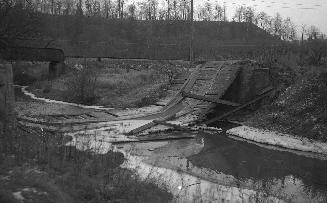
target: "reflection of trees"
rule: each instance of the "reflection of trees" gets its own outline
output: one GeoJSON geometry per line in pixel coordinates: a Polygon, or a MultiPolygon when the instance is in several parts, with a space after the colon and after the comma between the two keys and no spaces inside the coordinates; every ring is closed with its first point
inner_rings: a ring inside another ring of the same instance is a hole
{"type": "Polygon", "coordinates": [[[270,150],[251,144],[237,141],[220,136],[218,137],[209,137],[205,139],[204,148],[199,154],[193,155],[188,158],[195,166],[212,169],[235,177],[241,180],[246,180],[250,179],[258,181],[265,181],[277,179],[282,180],[287,176],[291,175],[302,180],[307,187],[307,190],[314,193],[320,191],[327,191],[327,185],[323,185],[327,182],[327,175],[325,172],[327,168],[327,162],[321,160],[306,158],[287,152],[282,152],[270,150]]]}

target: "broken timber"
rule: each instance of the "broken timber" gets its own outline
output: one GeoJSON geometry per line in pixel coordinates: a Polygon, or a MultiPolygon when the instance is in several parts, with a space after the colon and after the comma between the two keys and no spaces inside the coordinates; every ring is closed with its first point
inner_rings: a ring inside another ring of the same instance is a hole
{"type": "Polygon", "coordinates": [[[161,113],[151,117],[152,122],[133,130],[129,134],[129,135],[141,132],[157,125],[163,125],[181,130],[190,130],[186,127],[173,124],[167,121],[177,120],[175,119],[189,114],[198,116],[207,114],[210,109],[214,108],[216,103],[226,105],[235,108],[224,114],[205,122],[204,124],[208,124],[222,119],[234,113],[265,97],[273,89],[270,87],[269,74],[265,69],[261,68],[259,64],[251,61],[212,61],[197,66],[194,71],[190,74],[189,78],[185,80],[174,80],[178,83],[185,81],[178,93],[163,109],[161,113]],[[199,106],[204,106],[200,108],[199,106]]]}
{"type": "Polygon", "coordinates": [[[163,121],[152,121],[155,123],[159,125],[164,125],[169,127],[173,127],[175,129],[180,130],[184,130],[189,131],[190,129],[190,128],[175,124],[170,123],[163,121]]]}
{"type": "Polygon", "coordinates": [[[261,95],[254,99],[234,109],[224,114],[209,120],[202,123],[207,125],[220,120],[227,117],[228,116],[236,112],[241,110],[254,103],[262,99],[268,95],[273,89],[272,87],[268,88],[261,94],[261,95]]]}
{"type": "Polygon", "coordinates": [[[205,96],[198,95],[190,93],[184,92],[182,92],[182,96],[195,99],[200,100],[211,102],[219,104],[222,104],[231,106],[235,107],[240,106],[240,104],[224,100],[220,99],[217,99],[205,96]]]}

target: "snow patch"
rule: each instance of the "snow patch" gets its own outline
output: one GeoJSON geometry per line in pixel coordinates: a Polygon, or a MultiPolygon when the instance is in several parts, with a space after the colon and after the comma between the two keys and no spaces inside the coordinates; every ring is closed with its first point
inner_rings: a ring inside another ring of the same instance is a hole
{"type": "Polygon", "coordinates": [[[83,151],[87,150],[91,150],[102,154],[107,152],[112,149],[111,143],[116,142],[135,141],[139,140],[134,136],[126,136],[125,134],[129,132],[134,129],[149,123],[153,120],[124,120],[120,121],[115,121],[107,122],[105,127],[94,129],[84,130],[71,133],[64,134],[73,137],[72,141],[66,144],[68,146],[74,146],[78,149],[83,151]]]}
{"type": "Polygon", "coordinates": [[[13,192],[12,194],[15,199],[22,202],[26,199],[23,197],[23,196],[21,191],[17,191],[19,192],[13,192]]]}
{"type": "Polygon", "coordinates": [[[230,129],[226,133],[228,134],[250,140],[260,143],[279,146],[282,147],[295,150],[318,153],[322,154],[327,155],[327,143],[324,143],[307,139],[308,138],[302,138],[286,134],[260,129],[255,128],[246,126],[241,126],[230,129]]]}
{"type": "Polygon", "coordinates": [[[30,193],[34,193],[38,195],[46,195],[49,193],[40,191],[36,190],[38,189],[32,188],[24,188],[23,187],[22,192],[30,193]]]}
{"type": "Polygon", "coordinates": [[[78,107],[86,109],[106,110],[111,110],[114,108],[106,108],[102,106],[91,106],[79,104],[67,102],[54,100],[44,98],[40,97],[38,97],[34,94],[26,90],[28,86],[20,86],[16,85],[14,86],[21,87],[22,92],[27,96],[28,96],[33,99],[36,100],[42,101],[48,103],[53,103],[67,105],[78,107]]]}

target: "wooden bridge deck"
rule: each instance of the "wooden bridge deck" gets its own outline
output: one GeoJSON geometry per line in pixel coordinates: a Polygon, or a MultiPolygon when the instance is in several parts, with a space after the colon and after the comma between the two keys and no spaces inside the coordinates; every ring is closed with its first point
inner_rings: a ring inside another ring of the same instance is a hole
{"type": "MultiPolygon", "coordinates": [[[[223,96],[223,95],[236,78],[239,68],[236,66],[232,66],[230,62],[218,61],[220,62],[213,62],[207,63],[200,65],[194,70],[190,76],[185,82],[183,86],[175,97],[163,109],[160,113],[141,119],[150,119],[154,121],[131,131],[130,134],[135,134],[143,131],[165,121],[172,120],[185,115],[190,114],[195,116],[199,116],[205,109],[212,108],[216,102],[219,102],[219,98],[223,96]],[[208,94],[212,95],[207,99],[203,99],[208,94]],[[196,108],[201,105],[202,105],[202,108],[196,108]],[[204,77],[207,80],[203,80],[204,77]],[[213,101],[214,98],[217,101],[213,101]],[[197,79],[201,78],[201,80],[197,79]]],[[[238,106],[238,104],[226,101],[220,101],[227,105],[238,106]]]]}

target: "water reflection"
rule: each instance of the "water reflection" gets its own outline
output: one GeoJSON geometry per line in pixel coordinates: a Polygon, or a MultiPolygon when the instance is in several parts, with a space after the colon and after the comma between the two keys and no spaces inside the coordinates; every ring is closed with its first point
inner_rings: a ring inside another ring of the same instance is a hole
{"type": "Polygon", "coordinates": [[[319,192],[326,193],[327,189],[327,161],[299,156],[289,152],[283,152],[266,149],[255,145],[230,139],[225,137],[219,136],[210,137],[207,136],[204,140],[204,148],[200,153],[189,156],[188,159],[195,165],[202,168],[208,168],[222,172],[226,174],[231,175],[240,180],[245,180],[250,179],[267,181],[276,179],[280,179],[284,185],[285,183],[285,178],[289,176],[299,179],[302,181],[307,190],[319,193],[319,192]]]}
{"type": "Polygon", "coordinates": [[[119,149],[125,152],[128,158],[125,164],[126,167],[135,169],[139,175],[148,177],[150,176],[158,182],[167,186],[177,196],[179,201],[194,201],[194,198],[201,198],[202,201],[215,201],[218,197],[219,201],[230,200],[250,202],[260,200],[277,202],[281,199],[293,202],[325,202],[327,190],[327,161],[299,156],[289,152],[282,152],[263,148],[253,144],[234,140],[223,136],[214,135],[210,136],[206,135],[201,135],[196,139],[174,141],[125,144],[118,145],[119,149]],[[183,196],[175,191],[179,191],[179,187],[182,187],[184,191],[183,196]]]}

